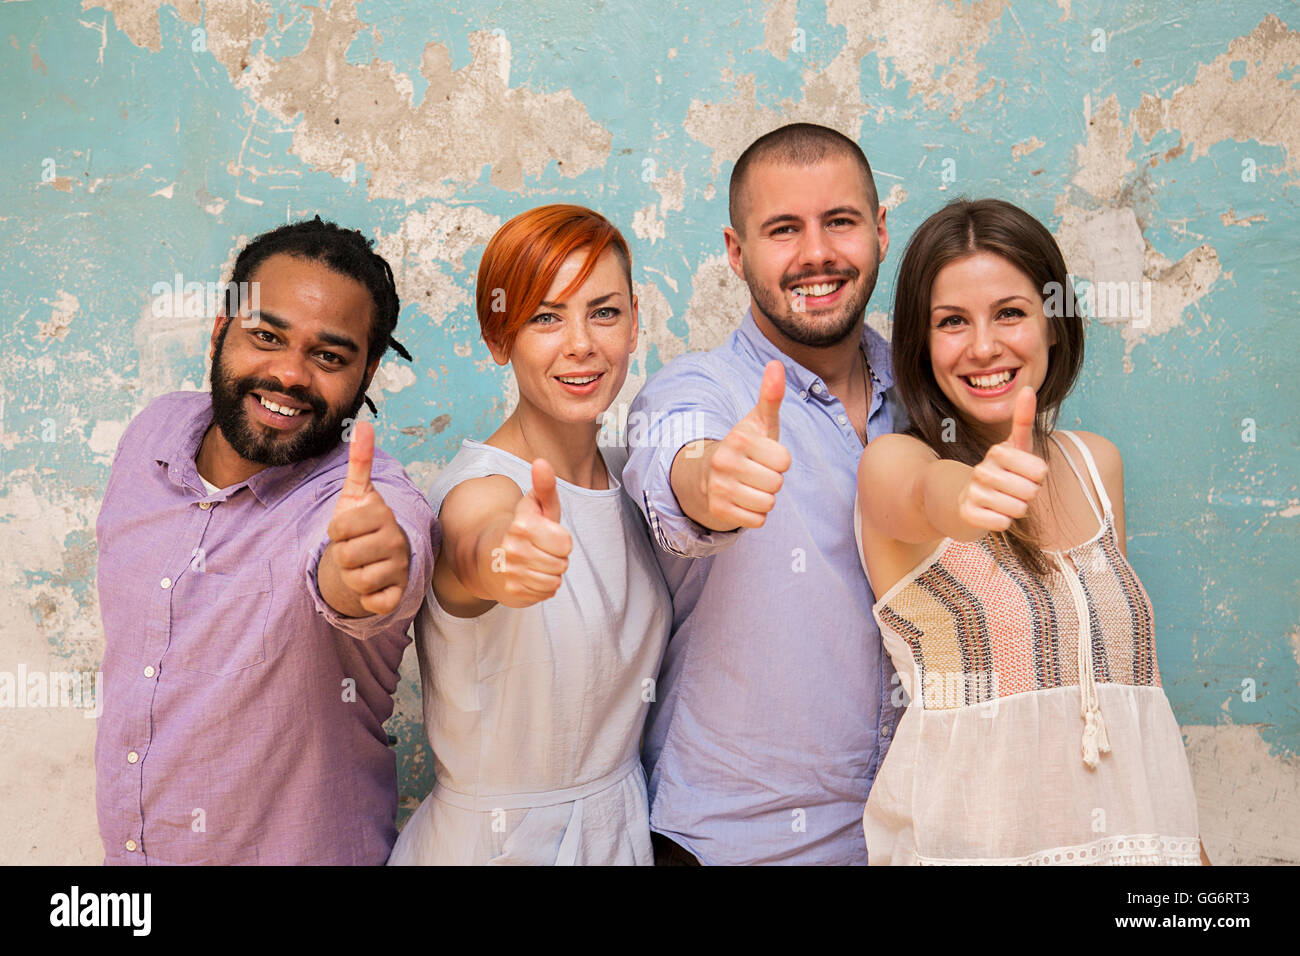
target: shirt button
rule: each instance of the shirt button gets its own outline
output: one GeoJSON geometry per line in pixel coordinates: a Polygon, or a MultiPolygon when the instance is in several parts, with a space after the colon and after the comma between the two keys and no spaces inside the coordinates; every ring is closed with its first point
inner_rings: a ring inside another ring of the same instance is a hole
{"type": "Polygon", "coordinates": [[[891,729],[889,725],[886,725],[881,728],[880,733],[882,737],[889,737],[891,733],[891,729]]]}
{"type": "Polygon", "coordinates": [[[163,589],[169,589],[172,583],[171,579],[168,577],[164,577],[160,582],[160,587],[163,589]]]}
{"type": "Polygon", "coordinates": [[[128,839],[125,844],[126,851],[132,852],[136,851],[138,846],[136,841],[128,839]]]}
{"type": "Polygon", "coordinates": [[[199,503],[200,509],[206,511],[211,509],[213,503],[209,501],[203,501],[199,503]]]}
{"type": "Polygon", "coordinates": [[[155,668],[151,665],[147,665],[143,671],[145,677],[150,678],[154,676],[156,672],[155,668]]]}
{"type": "Polygon", "coordinates": [[[133,764],[137,763],[139,759],[138,753],[134,751],[130,751],[127,755],[127,759],[128,763],[133,764]]]}
{"type": "Polygon", "coordinates": [[[839,414],[837,417],[840,424],[846,424],[847,420],[846,416],[843,414],[839,414]]]}
{"type": "Polygon", "coordinates": [[[799,394],[801,399],[806,400],[807,398],[807,390],[801,390],[799,394]]]}
{"type": "Polygon", "coordinates": [[[822,390],[822,386],[820,382],[815,382],[811,387],[813,392],[820,394],[822,390]]]}

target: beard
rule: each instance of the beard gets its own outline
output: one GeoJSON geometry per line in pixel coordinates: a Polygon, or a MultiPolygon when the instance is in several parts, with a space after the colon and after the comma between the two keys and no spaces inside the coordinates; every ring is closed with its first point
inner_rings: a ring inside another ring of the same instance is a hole
{"type": "MultiPolygon", "coordinates": [[[[752,297],[761,312],[773,326],[787,338],[801,345],[814,348],[825,348],[838,344],[850,335],[861,318],[873,292],[878,276],[879,264],[875,263],[863,282],[857,295],[845,300],[829,318],[828,324],[817,326],[800,319],[799,315],[808,316],[808,312],[796,312],[792,303],[779,292],[775,293],[753,282],[747,282],[752,297]]],[[[786,289],[804,279],[815,276],[830,276],[852,282],[861,275],[855,268],[839,272],[820,272],[782,277],[779,288],[786,289]]]]}
{"type": "Polygon", "coordinates": [[[218,338],[213,359],[211,390],[214,422],[235,452],[246,460],[268,466],[289,465],[327,453],[341,441],[344,420],[355,416],[364,399],[364,387],[360,388],[350,403],[345,407],[332,411],[324,400],[301,386],[287,389],[272,380],[252,377],[236,379],[229,375],[222,362],[222,351],[226,329],[218,338]],[[251,391],[278,392],[310,406],[312,410],[311,421],[290,435],[279,435],[270,428],[250,420],[243,399],[251,391]]]}

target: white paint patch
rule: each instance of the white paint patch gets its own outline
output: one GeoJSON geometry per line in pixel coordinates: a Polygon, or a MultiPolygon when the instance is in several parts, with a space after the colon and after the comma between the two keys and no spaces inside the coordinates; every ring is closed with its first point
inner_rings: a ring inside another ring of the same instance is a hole
{"type": "Polygon", "coordinates": [[[764,48],[779,60],[785,61],[791,53],[795,38],[797,7],[797,0],[771,0],[767,7],[764,17],[764,48]]]}
{"type": "Polygon", "coordinates": [[[126,429],[129,421],[98,420],[94,426],[87,443],[89,448],[94,455],[96,464],[110,465],[120,440],[126,429]]]}
{"type": "Polygon", "coordinates": [[[705,260],[695,272],[692,282],[692,291],[686,318],[689,326],[688,350],[693,351],[710,350],[721,344],[730,332],[737,328],[750,304],[750,298],[747,285],[734,274],[725,255],[719,255],[705,260]]]}
{"type": "Polygon", "coordinates": [[[1015,144],[1011,147],[1011,152],[1014,160],[1018,161],[1024,157],[1040,149],[1047,144],[1036,136],[1033,136],[1028,139],[1015,144]]]}
{"type": "MultiPolygon", "coordinates": [[[[439,326],[455,311],[474,308],[471,295],[445,267],[449,264],[457,271],[464,271],[464,256],[473,246],[484,245],[501,224],[499,216],[489,215],[474,205],[446,205],[431,202],[427,207],[409,214],[396,233],[380,234],[375,243],[375,251],[386,259],[393,270],[396,287],[403,305],[413,304],[439,326]]],[[[401,339],[400,324],[396,336],[401,339]]]]}
{"type": "Polygon", "coordinates": [[[40,325],[38,331],[39,337],[44,340],[57,339],[61,341],[66,338],[72,322],[79,310],[79,300],[71,294],[61,290],[54,301],[44,300],[48,304],[52,306],[51,320],[40,325]]]}
{"type": "Polygon", "coordinates": [[[1072,181],[1099,201],[1108,201],[1117,198],[1127,178],[1138,167],[1127,157],[1133,143],[1133,131],[1120,121],[1118,97],[1113,93],[1094,113],[1089,96],[1084,98],[1084,116],[1087,129],[1087,141],[1076,147],[1077,171],[1072,181]]]}
{"type": "Polygon", "coordinates": [[[1212,863],[1220,865],[1300,864],[1300,829],[1294,823],[1300,816],[1300,756],[1274,756],[1254,725],[1229,724],[1216,726],[1183,726],[1188,757],[1198,801],[1201,834],[1212,863]]]}

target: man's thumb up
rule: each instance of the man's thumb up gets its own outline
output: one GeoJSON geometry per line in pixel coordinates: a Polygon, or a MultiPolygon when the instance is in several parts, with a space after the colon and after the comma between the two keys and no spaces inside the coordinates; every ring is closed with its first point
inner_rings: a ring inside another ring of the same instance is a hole
{"type": "Polygon", "coordinates": [[[354,425],[349,450],[348,470],[336,504],[335,513],[355,507],[362,503],[372,489],[370,478],[374,454],[375,439],[373,425],[367,421],[357,421],[354,425]]]}
{"type": "Polygon", "coordinates": [[[767,364],[759,391],[759,397],[753,413],[768,438],[779,442],[779,415],[780,407],[785,391],[785,369],[780,361],[772,360],[767,364]]]}

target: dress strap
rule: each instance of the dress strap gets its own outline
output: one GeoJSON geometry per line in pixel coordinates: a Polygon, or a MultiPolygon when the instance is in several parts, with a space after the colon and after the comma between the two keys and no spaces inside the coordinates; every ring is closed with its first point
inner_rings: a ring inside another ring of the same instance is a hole
{"type": "MultiPolygon", "coordinates": [[[[1092,455],[1084,442],[1071,432],[1067,431],[1062,431],[1058,433],[1068,437],[1081,453],[1101,503],[1104,513],[1109,517],[1112,513],[1112,506],[1092,455]]],[[[1084,487],[1085,493],[1091,506],[1093,497],[1088,493],[1087,486],[1067,454],[1067,461],[1084,487]]],[[[1102,515],[1096,515],[1100,521],[1102,515]]],[[[1092,506],[1095,513],[1096,505],[1092,506]]]]}

